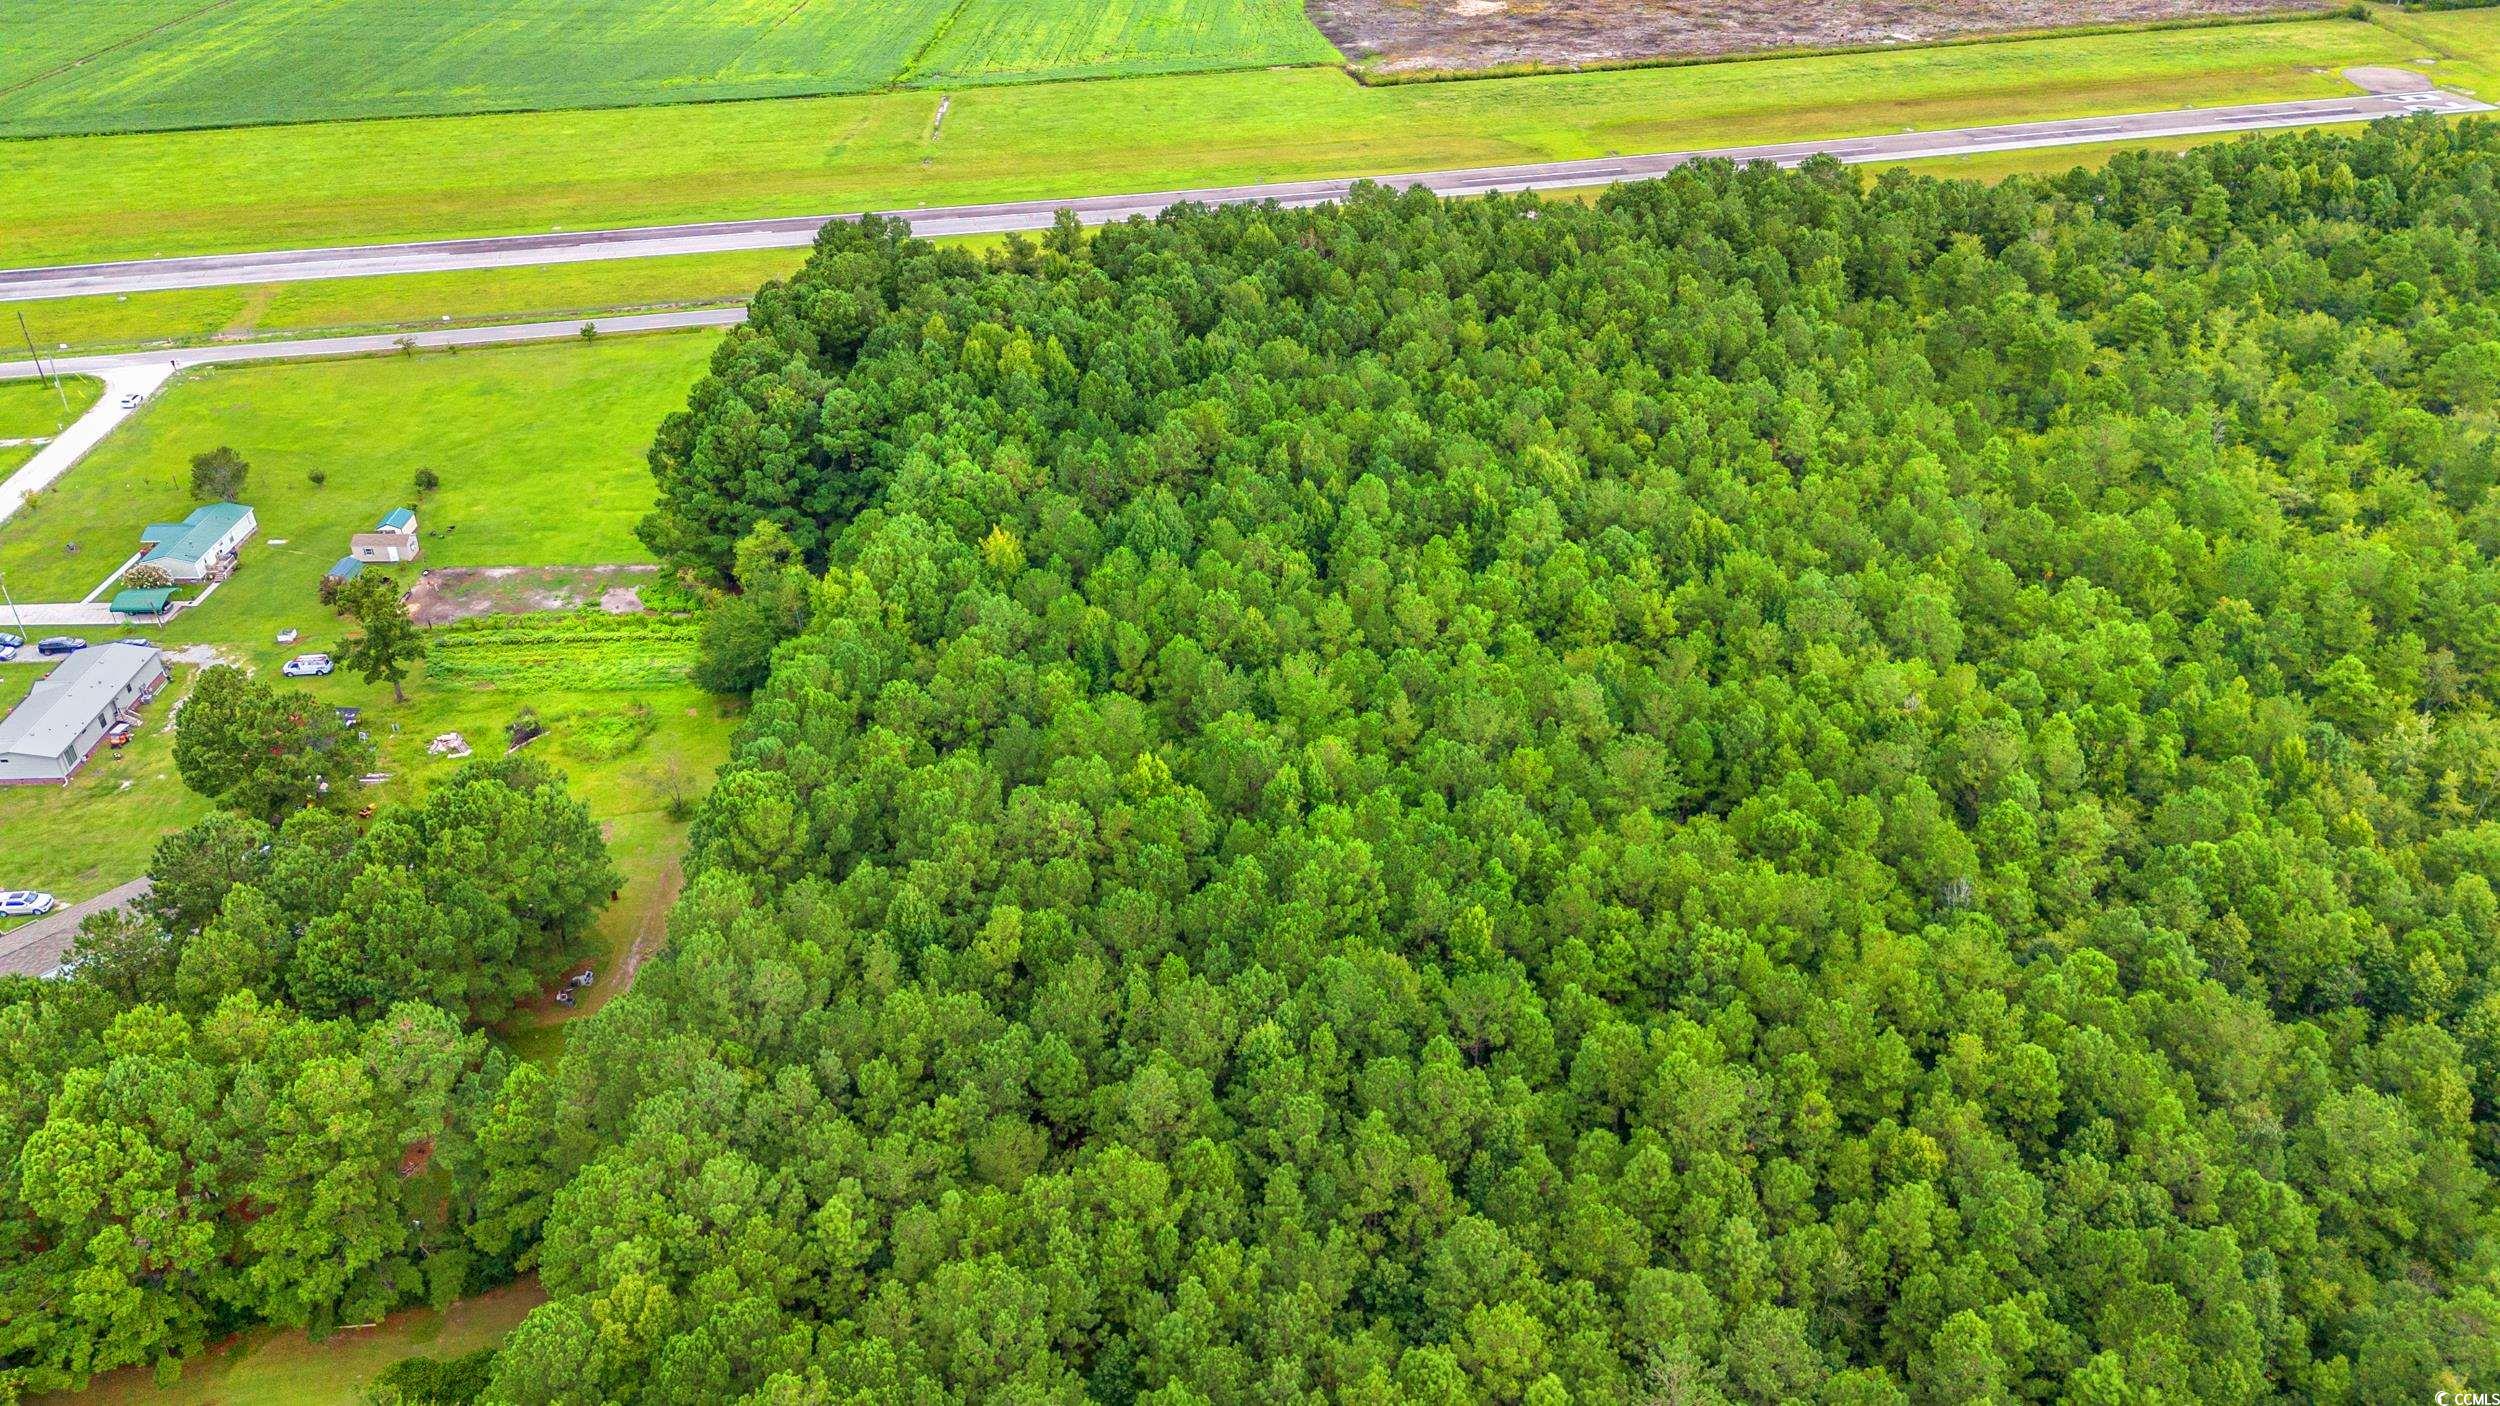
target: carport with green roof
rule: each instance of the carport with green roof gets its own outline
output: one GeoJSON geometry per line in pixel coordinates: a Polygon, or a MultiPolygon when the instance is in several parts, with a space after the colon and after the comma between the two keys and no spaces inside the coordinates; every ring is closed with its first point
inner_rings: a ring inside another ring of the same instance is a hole
{"type": "Polygon", "coordinates": [[[177,592],[171,587],[127,589],[118,592],[111,598],[108,608],[113,614],[136,617],[159,617],[167,611],[177,592]]]}

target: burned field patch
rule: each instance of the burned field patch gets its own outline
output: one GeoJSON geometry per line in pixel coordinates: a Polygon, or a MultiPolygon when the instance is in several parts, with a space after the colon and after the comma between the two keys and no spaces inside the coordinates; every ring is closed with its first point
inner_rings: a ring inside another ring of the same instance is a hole
{"type": "Polygon", "coordinates": [[[1360,74],[1394,77],[1526,67],[1565,69],[1654,60],[1698,59],[1747,53],[1928,43],[1960,37],[2073,27],[2315,12],[2317,6],[2283,0],[1803,0],[1764,0],[1745,6],[1721,0],[1308,0],[1308,14],[1360,74]]]}

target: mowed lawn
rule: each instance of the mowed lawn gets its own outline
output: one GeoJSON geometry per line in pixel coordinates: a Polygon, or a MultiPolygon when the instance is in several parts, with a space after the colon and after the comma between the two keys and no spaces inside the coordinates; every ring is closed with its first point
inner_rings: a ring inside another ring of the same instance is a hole
{"type": "Polygon", "coordinates": [[[1331,68],[964,88],[933,133],[939,95],[924,91],[823,98],[0,143],[0,190],[43,191],[0,221],[0,266],[241,249],[926,205],[1413,170],[2347,93],[2338,68],[2410,59],[2420,45],[2369,23],[2340,19],[1369,89],[1331,68]]]}
{"type": "Polygon", "coordinates": [[[0,440],[52,436],[87,410],[101,392],[102,382],[91,377],[71,376],[52,381],[32,380],[0,382],[0,440]]]}
{"type": "Polygon", "coordinates": [[[303,363],[214,367],[188,373],[153,400],[30,508],[0,526],[0,570],[19,599],[78,600],[130,551],[149,522],[178,519],[192,507],[188,463],[197,452],[230,445],[252,464],[244,495],[261,522],[243,572],[219,595],[259,596],[250,579],[281,575],[308,594],[359,532],[393,507],[417,505],[426,531],[424,565],[579,564],[649,561],[631,529],[654,501],[644,454],[662,417],[683,403],[719,335],[696,333],[303,363]],[[419,501],[412,482],[420,467],[438,475],[440,487],[419,501]]]}
{"type": "Polygon", "coordinates": [[[1338,57],[1293,0],[864,0],[175,0],[0,0],[0,33],[27,52],[1,62],[0,136],[122,132],[375,117],[632,105],[858,92],[922,81],[1004,81],[1332,62],[1338,57]]]}
{"type": "MultiPolygon", "coordinates": [[[[200,448],[229,443],[253,463],[245,494],[262,522],[235,575],[203,603],[162,627],[78,630],[89,639],[141,633],[176,651],[200,647],[269,675],[296,651],[338,648],[349,628],[318,600],[318,581],[357,532],[393,506],[418,502],[426,566],[584,564],[648,561],[630,529],[654,497],[643,455],[660,418],[682,403],[719,337],[706,332],[357,360],[211,369],[175,380],[30,511],[0,525],[0,567],[17,598],[78,599],[127,554],[141,525],[188,511],[188,457],[200,448]],[[442,487],[419,499],[410,483],[419,464],[435,469],[442,487]],[[283,627],[302,633],[295,646],[276,643],[283,627]],[[317,466],[328,478],[318,489],[306,477],[317,466]]],[[[673,880],[684,827],[666,815],[672,800],[702,796],[735,724],[728,706],[686,685],[627,691],[590,687],[496,688],[491,681],[435,682],[420,668],[399,704],[388,686],[341,673],[300,683],[327,704],[359,706],[393,779],[375,798],[412,794],[459,764],[426,754],[427,739],[458,729],[483,756],[502,752],[504,727],[527,705],[549,730],[531,751],[563,769],[609,833],[628,885],[601,925],[602,940],[618,951],[653,923],[673,880]],[[624,733],[632,745],[592,745],[624,733]]],[[[0,879],[81,899],[138,875],[156,838],[206,813],[175,773],[164,720],[197,671],[186,666],[127,750],[100,754],[69,788],[0,788],[0,879]]],[[[13,701],[43,666],[0,664],[0,701],[13,701]]]]}

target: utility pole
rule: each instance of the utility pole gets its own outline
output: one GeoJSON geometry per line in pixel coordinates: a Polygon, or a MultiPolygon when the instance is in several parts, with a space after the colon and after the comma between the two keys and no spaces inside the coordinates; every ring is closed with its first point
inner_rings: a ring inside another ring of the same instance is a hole
{"type": "MultiPolygon", "coordinates": [[[[65,392],[57,375],[46,375],[42,359],[33,342],[22,308],[16,315],[21,327],[21,333],[39,377],[47,379],[55,390],[60,402],[64,417],[68,416],[69,410],[65,392]]],[[[66,418],[58,424],[58,428],[67,429],[67,423],[66,418]]]]}
{"type": "Polygon", "coordinates": [[[5,603],[14,627],[14,633],[23,641],[25,637],[25,627],[14,604],[13,598],[8,594],[4,577],[0,577],[0,603],[5,603]]]}

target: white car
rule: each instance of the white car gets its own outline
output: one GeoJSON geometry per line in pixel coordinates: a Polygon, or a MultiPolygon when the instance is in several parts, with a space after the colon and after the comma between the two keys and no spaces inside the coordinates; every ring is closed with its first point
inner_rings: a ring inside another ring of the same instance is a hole
{"type": "Polygon", "coordinates": [[[0,891],[0,917],[29,917],[48,913],[57,906],[55,898],[49,893],[34,891],[0,891]]]}
{"type": "Polygon", "coordinates": [[[327,675],[334,671],[334,662],[327,653],[309,653],[293,657],[282,666],[282,674],[291,677],[306,677],[327,675]]]}

